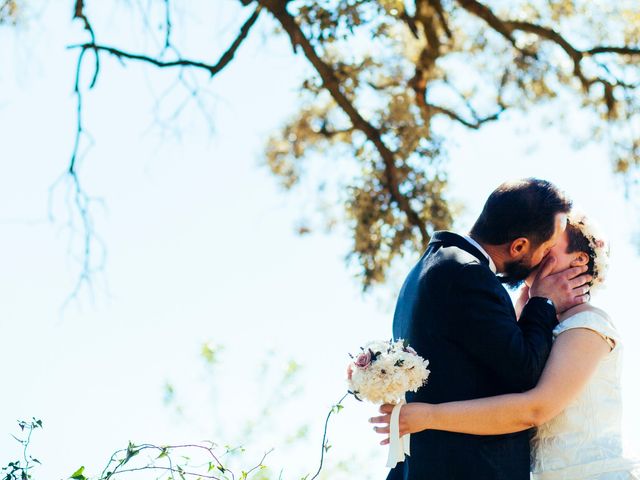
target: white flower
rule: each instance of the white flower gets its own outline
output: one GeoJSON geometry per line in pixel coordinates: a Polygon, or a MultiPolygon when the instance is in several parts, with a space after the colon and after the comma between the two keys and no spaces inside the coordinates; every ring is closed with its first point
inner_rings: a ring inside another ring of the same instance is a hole
{"type": "Polygon", "coordinates": [[[365,367],[359,367],[357,363],[353,362],[349,365],[350,377],[348,381],[350,391],[360,399],[364,399],[376,404],[387,403],[396,403],[409,391],[417,391],[426,381],[429,375],[428,362],[418,355],[400,339],[396,341],[375,341],[367,343],[362,349],[361,354],[372,357],[370,363],[358,362],[365,367]]]}

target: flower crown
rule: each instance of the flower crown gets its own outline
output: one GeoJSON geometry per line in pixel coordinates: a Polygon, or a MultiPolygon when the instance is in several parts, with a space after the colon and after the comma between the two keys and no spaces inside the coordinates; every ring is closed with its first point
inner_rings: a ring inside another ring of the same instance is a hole
{"type": "Polygon", "coordinates": [[[588,241],[591,252],[587,252],[592,258],[594,262],[594,266],[593,279],[591,283],[590,293],[591,293],[603,286],[609,266],[610,250],[610,245],[599,232],[596,224],[584,214],[580,212],[573,211],[569,214],[568,223],[580,231],[580,232],[588,241]]]}

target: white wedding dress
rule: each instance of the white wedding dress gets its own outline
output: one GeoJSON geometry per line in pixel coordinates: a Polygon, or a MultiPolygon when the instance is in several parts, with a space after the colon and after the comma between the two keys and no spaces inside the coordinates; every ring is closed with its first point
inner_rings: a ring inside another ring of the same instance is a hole
{"type": "Polygon", "coordinates": [[[560,323],[553,332],[555,338],[564,331],[576,328],[585,328],[595,331],[608,341],[612,349],[602,362],[584,390],[564,411],[552,420],[538,428],[531,442],[532,478],[538,480],[640,480],[640,463],[624,458],[621,431],[621,388],[620,379],[622,346],[619,335],[611,322],[604,313],[596,310],[580,312],[560,323]]]}

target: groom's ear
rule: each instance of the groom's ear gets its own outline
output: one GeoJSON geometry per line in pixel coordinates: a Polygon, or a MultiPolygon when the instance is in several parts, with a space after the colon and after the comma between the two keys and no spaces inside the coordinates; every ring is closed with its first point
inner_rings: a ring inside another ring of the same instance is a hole
{"type": "Polygon", "coordinates": [[[513,241],[510,246],[510,256],[514,258],[518,258],[527,253],[530,247],[530,241],[525,237],[520,237],[513,241]]]}

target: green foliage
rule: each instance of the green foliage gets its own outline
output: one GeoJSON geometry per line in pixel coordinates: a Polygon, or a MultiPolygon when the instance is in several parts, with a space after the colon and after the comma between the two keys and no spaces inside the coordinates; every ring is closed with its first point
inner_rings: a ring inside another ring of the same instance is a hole
{"type": "MultiPolygon", "coordinates": [[[[227,459],[223,464],[208,463],[207,468],[211,471],[227,475],[231,478],[229,471],[245,472],[249,475],[250,469],[242,467],[243,458],[254,448],[246,448],[244,444],[253,443],[258,439],[267,440],[280,450],[291,449],[306,444],[309,428],[307,424],[298,425],[290,433],[288,428],[280,432],[282,436],[280,442],[275,435],[280,427],[277,415],[286,411],[290,404],[297,399],[302,390],[300,382],[303,368],[295,359],[282,357],[272,350],[268,350],[257,366],[255,379],[251,379],[250,383],[260,392],[269,392],[257,397],[253,409],[232,423],[232,428],[215,421],[218,411],[212,412],[211,419],[206,412],[197,411],[198,422],[204,422],[215,426],[211,434],[215,438],[224,438],[227,444],[222,444],[220,460],[227,459]]],[[[221,369],[225,366],[225,348],[213,342],[205,342],[199,352],[204,363],[204,371],[207,375],[202,387],[203,392],[210,388],[212,398],[205,403],[216,406],[221,411],[225,411],[221,405],[226,401],[218,396],[227,392],[232,400],[237,392],[228,392],[220,382],[221,369]],[[209,380],[212,385],[206,385],[209,380]]],[[[261,465],[259,469],[250,471],[250,479],[269,480],[279,478],[274,472],[261,465]]],[[[172,383],[167,383],[171,388],[170,401],[167,406],[175,407],[179,395],[172,383]]],[[[191,416],[186,410],[185,420],[191,416]]],[[[245,396],[251,392],[244,392],[245,396]]]]}
{"type": "MultiPolygon", "coordinates": [[[[422,250],[434,230],[450,227],[454,212],[447,193],[446,148],[456,128],[479,129],[511,110],[525,112],[536,106],[556,102],[555,125],[564,126],[564,111],[582,109],[590,123],[589,132],[573,132],[578,140],[608,140],[615,171],[631,176],[640,164],[640,138],[630,125],[640,122],[639,67],[640,48],[639,3],[581,0],[456,1],[349,0],[291,1],[290,14],[296,18],[305,41],[332,73],[324,75],[317,61],[311,74],[302,81],[300,111],[269,140],[266,150],[267,164],[288,190],[300,184],[317,186],[320,200],[325,192],[339,192],[344,208],[344,218],[354,237],[349,259],[356,265],[365,288],[385,281],[386,274],[396,258],[422,250]],[[314,162],[323,164],[326,178],[319,178],[314,162]],[[337,179],[334,171],[349,172],[337,179]],[[361,118],[348,111],[352,106],[361,118]],[[305,178],[307,170],[315,177],[305,178]]],[[[288,31],[292,40],[300,38],[300,33],[288,31]]],[[[282,22],[286,15],[274,13],[282,22]]]]}
{"type": "MultiPolygon", "coordinates": [[[[311,67],[300,85],[300,99],[294,116],[271,135],[265,146],[265,163],[286,190],[298,188],[310,193],[326,227],[345,226],[353,240],[346,257],[365,288],[385,282],[397,259],[423,251],[434,231],[451,227],[457,208],[448,191],[447,149],[461,129],[481,130],[487,124],[502,120],[506,112],[526,113],[539,106],[548,106],[550,126],[566,129],[577,146],[597,141],[609,145],[612,169],[633,186],[640,184],[640,61],[640,2],[634,0],[284,0],[236,0],[244,22],[226,50],[212,63],[210,55],[200,59],[181,56],[182,46],[176,44],[171,32],[196,32],[200,16],[175,12],[174,2],[132,2],[133,18],[145,38],[132,40],[131,50],[110,45],[110,31],[95,32],[89,13],[91,2],[76,2],[74,17],[83,27],[82,37],[73,48],[78,52],[75,93],[78,107],[76,139],[67,171],[77,198],[88,200],[78,176],[76,160],[87,131],[82,124],[82,95],[92,88],[107,63],[98,61],[103,56],[113,56],[121,62],[141,62],[152,68],[176,71],[177,80],[199,104],[198,89],[186,85],[182,78],[184,69],[203,71],[209,80],[234,62],[246,40],[267,15],[276,26],[273,35],[283,35],[311,67]],[[87,58],[95,70],[88,87],[80,76],[87,58]],[[136,51],[139,44],[159,46],[155,54],[136,51]],[[580,122],[567,117],[579,113],[580,122]]],[[[0,23],[15,20],[21,2],[17,0],[0,0],[0,23]]],[[[89,210],[81,202],[76,206],[86,225],[91,225],[89,210]]],[[[84,255],[90,256],[94,232],[86,230],[84,255]]],[[[314,223],[307,220],[297,228],[302,235],[311,232],[314,223]]],[[[217,351],[204,349],[203,358],[215,364],[217,351]]],[[[88,279],[91,268],[82,275],[79,286],[88,279]]]]}
{"type": "MultiPolygon", "coordinates": [[[[230,470],[245,472],[254,480],[282,480],[284,469],[277,473],[261,463],[255,470],[242,469],[242,461],[251,448],[245,448],[245,444],[251,443],[257,439],[268,439],[270,445],[287,454],[298,448],[309,449],[309,436],[310,426],[306,424],[298,425],[292,433],[283,431],[279,441],[277,436],[279,424],[277,415],[291,408],[291,402],[298,402],[301,391],[300,375],[304,367],[293,359],[282,358],[274,350],[267,350],[256,370],[256,378],[251,380],[260,392],[270,392],[269,395],[257,397],[253,408],[249,414],[233,423],[233,431],[226,431],[220,424],[212,434],[215,438],[224,438],[231,443],[222,445],[220,460],[226,459],[226,463],[222,464],[213,462],[206,462],[208,472],[217,472],[228,475],[230,470]]],[[[332,448],[327,439],[330,417],[344,409],[343,401],[349,394],[345,394],[336,404],[332,405],[325,419],[320,464],[315,475],[308,474],[305,478],[331,478],[339,474],[343,476],[352,476],[360,464],[356,458],[352,458],[350,462],[333,464],[328,467],[324,465],[324,455],[332,448]]],[[[219,369],[225,365],[225,357],[219,354],[212,365],[205,360],[207,371],[211,376],[217,390],[226,391],[219,383],[219,369]]],[[[197,417],[199,422],[215,424],[204,417],[200,410],[197,417]]],[[[223,352],[223,347],[210,347],[217,352],[223,352]]],[[[220,398],[207,402],[213,404],[220,404],[220,398]]]]}
{"type": "Polygon", "coordinates": [[[43,426],[42,420],[33,417],[31,421],[18,421],[18,425],[22,433],[26,433],[26,437],[22,438],[12,436],[22,447],[22,458],[20,459],[8,462],[6,466],[1,469],[2,480],[29,480],[33,478],[31,472],[35,464],[40,464],[41,462],[29,454],[29,450],[31,443],[31,439],[33,431],[43,426]]]}
{"type": "Polygon", "coordinates": [[[17,24],[19,20],[21,11],[21,2],[14,0],[0,0],[0,26],[4,24],[17,24]]]}
{"type": "MultiPolygon", "coordinates": [[[[132,472],[149,472],[159,479],[214,478],[229,480],[240,478],[246,480],[267,480],[272,478],[269,474],[264,462],[270,452],[265,453],[257,465],[240,470],[240,474],[223,462],[224,456],[233,451],[245,451],[240,447],[226,447],[222,454],[216,451],[216,444],[208,443],[157,446],[152,444],[137,444],[129,441],[127,447],[113,453],[103,471],[98,476],[88,476],[85,472],[85,466],[79,466],[68,478],[72,480],[111,480],[132,472]],[[210,473],[216,471],[216,476],[210,473]]],[[[30,480],[34,478],[31,472],[35,464],[41,463],[28,453],[33,431],[42,427],[42,420],[34,418],[29,422],[19,420],[18,424],[22,432],[26,432],[26,438],[13,437],[23,446],[23,458],[9,462],[1,471],[1,480],[30,480]]]]}
{"type": "MultiPolygon", "coordinates": [[[[284,35],[312,67],[301,83],[298,111],[266,141],[265,162],[286,190],[302,187],[312,195],[326,226],[345,225],[353,241],[346,256],[365,288],[384,282],[395,262],[404,255],[414,255],[425,247],[434,231],[450,227],[457,210],[448,191],[447,149],[461,128],[479,130],[512,111],[525,113],[541,105],[550,107],[549,125],[567,130],[577,146],[596,141],[609,145],[612,169],[632,187],[640,185],[640,3],[636,0],[297,0],[284,1],[238,0],[237,5],[251,10],[235,38],[214,64],[210,58],[182,58],[171,34],[173,30],[190,33],[198,15],[174,15],[173,2],[131,2],[141,34],[155,38],[133,43],[161,45],[155,56],[109,45],[109,31],[95,32],[88,12],[91,2],[76,2],[74,16],[83,27],[83,40],[78,42],[77,90],[78,110],[77,136],[68,171],[78,198],[88,199],[80,184],[75,161],[84,136],[81,115],[84,84],[79,77],[83,59],[96,59],[91,87],[100,74],[98,56],[111,55],[123,62],[143,62],[157,69],[175,69],[181,82],[184,69],[202,70],[210,79],[233,62],[243,43],[267,14],[276,25],[274,35],[284,35]],[[579,122],[567,116],[580,113],[579,122]],[[107,41],[97,45],[96,38],[107,41]]],[[[20,0],[0,0],[0,25],[18,21],[26,3],[20,0]]],[[[93,231],[86,231],[85,255],[90,255],[93,231]]],[[[216,363],[216,351],[204,351],[206,361],[216,363]]],[[[307,221],[297,231],[307,235],[314,226],[307,221]]],[[[87,226],[89,209],[76,205],[87,226]]],[[[195,99],[199,89],[188,88],[195,99]]]]}
{"type": "Polygon", "coordinates": [[[213,366],[217,364],[219,360],[219,356],[225,347],[215,344],[212,342],[207,342],[202,345],[201,352],[201,356],[202,358],[208,366],[213,366]]]}
{"type": "MultiPolygon", "coordinates": [[[[67,477],[71,480],[113,480],[117,478],[127,478],[132,472],[148,472],[153,478],[171,480],[191,478],[229,480],[239,479],[250,480],[282,480],[284,470],[276,472],[265,465],[265,461],[272,450],[266,452],[258,463],[247,467],[245,446],[234,444],[219,446],[213,442],[173,445],[157,445],[150,443],[136,443],[129,441],[126,447],[113,453],[102,471],[95,475],[87,473],[84,465],[77,468],[67,477]]],[[[302,366],[292,359],[282,363],[275,357],[267,355],[259,375],[269,377],[274,373],[278,375],[273,397],[266,399],[256,423],[248,422],[242,433],[242,438],[249,440],[265,427],[272,433],[269,423],[262,424],[272,417],[271,411],[275,406],[286,409],[287,394],[296,396],[300,389],[296,386],[302,366]]],[[[32,480],[31,468],[40,462],[27,453],[33,430],[42,427],[42,421],[34,418],[30,422],[22,421],[18,422],[21,431],[27,433],[26,438],[15,438],[24,448],[23,459],[9,462],[2,470],[1,480],[32,480]]],[[[323,467],[325,455],[332,447],[327,438],[330,417],[344,409],[343,401],[349,394],[345,394],[337,403],[331,406],[325,421],[319,467],[314,476],[307,474],[305,479],[330,478],[338,473],[351,476],[357,461],[339,462],[328,469],[323,467]]],[[[297,444],[308,447],[309,425],[300,425],[292,435],[286,437],[277,447],[286,448],[297,444]]],[[[270,441],[278,442],[271,437],[270,441]]]]}
{"type": "Polygon", "coordinates": [[[150,444],[136,444],[129,442],[127,448],[115,452],[100,475],[95,477],[88,477],[84,475],[85,467],[83,466],[76,470],[69,478],[75,480],[108,480],[119,477],[132,472],[150,472],[155,478],[170,480],[192,478],[213,478],[221,480],[232,480],[238,478],[246,480],[267,480],[262,472],[267,468],[263,463],[270,451],[266,453],[258,465],[241,471],[240,476],[222,462],[223,456],[219,454],[213,444],[193,444],[162,446],[150,444]],[[213,461],[202,461],[212,457],[213,461]]]}
{"type": "MultiPolygon", "coordinates": [[[[79,59],[111,54],[124,62],[144,62],[154,68],[189,68],[205,71],[210,79],[232,62],[241,46],[266,15],[276,24],[274,35],[283,35],[311,67],[300,85],[300,98],[296,113],[266,141],[265,162],[286,190],[298,188],[310,193],[327,227],[345,225],[353,241],[346,257],[366,288],[384,282],[397,259],[423,250],[434,231],[450,227],[457,210],[448,192],[447,149],[461,129],[479,130],[489,123],[501,120],[508,111],[525,113],[542,104],[553,114],[549,124],[569,130],[576,144],[605,141],[610,147],[613,170],[631,182],[640,176],[640,139],[637,128],[640,121],[640,3],[634,0],[296,0],[284,1],[240,0],[236,3],[251,10],[234,40],[216,63],[181,57],[172,37],[171,1],[161,16],[152,7],[140,7],[145,24],[161,24],[162,48],[154,57],[94,42],[96,37],[108,40],[108,32],[94,32],[81,2],[75,17],[84,22],[87,43],[78,46],[79,59]],[[565,117],[580,112],[580,123],[565,117]],[[178,58],[166,56],[171,50],[178,58]]],[[[179,31],[190,32],[189,16],[183,14],[179,31]]],[[[306,221],[297,229],[302,235],[311,232],[313,222],[306,221]]],[[[82,90],[76,90],[80,114],[82,90]]],[[[76,148],[69,171],[73,177],[76,148]]]]}
{"type": "Polygon", "coordinates": [[[83,473],[85,468],[86,467],[82,466],[74,472],[69,478],[71,479],[78,480],[87,480],[87,476],[86,478],[83,473]]]}

